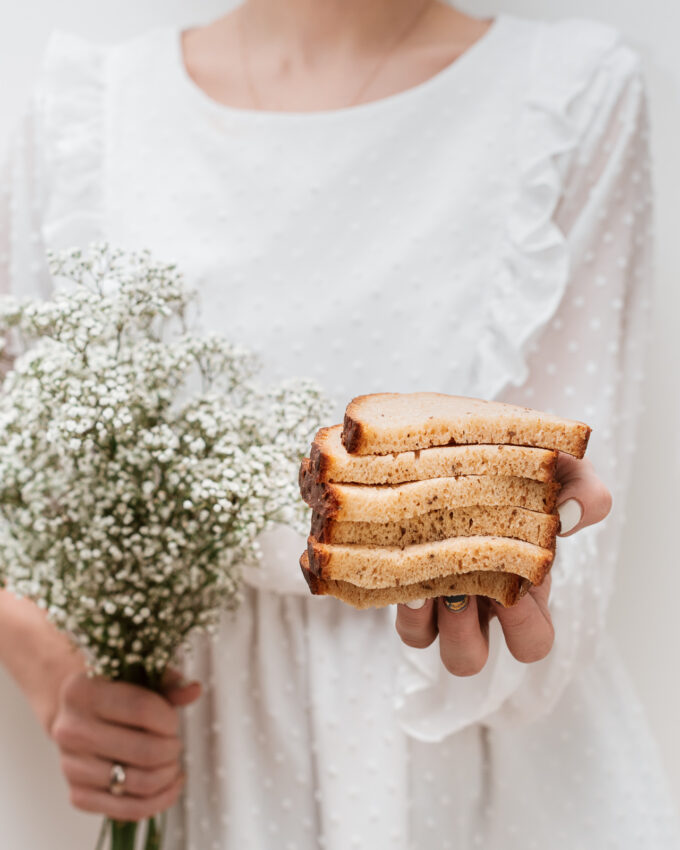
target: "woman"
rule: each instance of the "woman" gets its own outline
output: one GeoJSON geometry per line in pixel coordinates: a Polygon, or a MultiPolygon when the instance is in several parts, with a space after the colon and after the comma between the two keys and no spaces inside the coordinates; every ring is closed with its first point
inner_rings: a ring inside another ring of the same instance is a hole
{"type": "Polygon", "coordinates": [[[262,569],[248,572],[245,603],[211,644],[197,642],[183,669],[196,682],[169,681],[167,700],[125,685],[86,680],[81,662],[28,603],[2,597],[0,653],[58,746],[74,806],[120,818],[140,818],[174,804],[168,845],[172,848],[355,848],[675,847],[674,821],[650,741],[603,627],[616,559],[621,509],[603,526],[610,496],[625,492],[637,410],[648,269],[650,204],[645,101],[636,58],[609,28],[579,21],[547,25],[506,17],[481,22],[434,0],[248,1],[213,24],[181,34],[164,30],[107,50],[61,36],[52,41],[37,101],[13,158],[2,236],[8,239],[2,282],[16,292],[49,295],[43,252],[99,238],[175,260],[202,292],[203,324],[261,351],[268,379],[304,374],[318,379],[335,398],[338,418],[350,397],[366,391],[432,389],[517,402],[586,420],[595,427],[588,462],[562,461],[562,540],[552,577],[509,612],[471,599],[451,612],[441,600],[410,608],[385,609],[360,613],[332,599],[311,598],[295,566],[304,541],[284,527],[266,536],[262,569]]]}

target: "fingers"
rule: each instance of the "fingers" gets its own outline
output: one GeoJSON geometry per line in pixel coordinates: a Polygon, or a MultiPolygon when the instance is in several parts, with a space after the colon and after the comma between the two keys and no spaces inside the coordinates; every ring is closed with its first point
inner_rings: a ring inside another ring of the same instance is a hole
{"type": "Polygon", "coordinates": [[[62,767],[70,787],[73,804],[86,811],[99,812],[116,819],[135,820],[151,816],[171,806],[181,791],[180,764],[181,746],[177,707],[194,701],[200,694],[200,684],[182,685],[174,674],[167,679],[168,698],[134,685],[91,678],[80,672],[66,680],[60,692],[58,709],[50,731],[62,754],[62,767]],[[108,791],[112,763],[121,763],[126,771],[125,794],[119,798],[108,791]]]}
{"type": "Polygon", "coordinates": [[[162,678],[162,687],[165,692],[179,687],[184,687],[187,683],[182,672],[175,668],[167,668],[162,678]]]}
{"type": "Polygon", "coordinates": [[[201,696],[202,690],[202,686],[198,681],[186,682],[181,672],[177,670],[168,670],[163,680],[163,693],[166,700],[174,707],[185,707],[196,701],[201,696]]]}
{"type": "MultiPolygon", "coordinates": [[[[66,752],[61,757],[62,770],[70,785],[109,793],[110,777],[112,762],[90,756],[66,752]]],[[[145,770],[129,766],[125,767],[126,778],[124,787],[126,795],[147,798],[156,796],[171,787],[180,774],[180,766],[176,763],[163,767],[149,770],[145,770]]]]}
{"type": "Polygon", "coordinates": [[[612,500],[609,490],[597,475],[591,462],[585,458],[580,460],[564,453],[560,453],[558,458],[557,477],[562,484],[558,507],[561,523],[560,536],[566,536],[575,533],[585,527],[602,521],[611,510],[612,500]]]}
{"type": "Polygon", "coordinates": [[[549,574],[540,586],[532,588],[514,607],[505,608],[497,603],[493,604],[504,634],[505,640],[511,654],[520,662],[533,663],[546,657],[551,649],[554,641],[554,631],[548,607],[548,600],[551,578],[549,574]]]}
{"type": "Polygon", "coordinates": [[[470,595],[468,605],[464,610],[452,611],[447,609],[443,598],[438,599],[437,619],[438,623],[441,660],[448,671],[454,675],[463,677],[475,675],[483,669],[488,657],[488,641],[487,630],[481,626],[477,598],[470,595]]]}
{"type": "Polygon", "coordinates": [[[181,688],[175,688],[166,692],[166,698],[172,706],[179,708],[185,707],[196,701],[201,696],[202,690],[202,685],[198,682],[193,682],[181,688]]]}
{"type": "MultiPolygon", "coordinates": [[[[91,679],[89,687],[92,708],[98,717],[108,722],[146,730],[161,736],[173,736],[178,732],[179,718],[177,713],[165,698],[147,689],[122,682],[113,682],[102,679],[91,679]]],[[[83,687],[77,681],[74,687],[83,687]]]]}
{"type": "Polygon", "coordinates": [[[56,720],[52,736],[63,751],[89,754],[108,760],[147,769],[166,766],[177,762],[181,751],[181,742],[178,736],[160,736],[120,726],[116,726],[94,719],[85,719],[72,714],[56,720]]]}
{"type": "Polygon", "coordinates": [[[403,642],[407,645],[416,648],[424,648],[432,644],[437,636],[436,607],[432,599],[428,599],[422,607],[418,609],[409,608],[406,604],[397,604],[396,629],[403,642]]]}
{"type": "Polygon", "coordinates": [[[498,616],[509,651],[518,661],[530,663],[543,659],[550,651],[554,641],[554,631],[548,605],[551,580],[549,573],[540,586],[531,588],[515,607],[506,608],[493,601],[470,596],[465,607],[445,604],[445,598],[430,600],[420,609],[411,609],[404,605],[397,605],[396,629],[404,643],[415,648],[424,648],[432,644],[438,633],[441,660],[446,669],[453,675],[464,677],[475,675],[483,669],[488,659],[489,649],[488,633],[490,616],[498,616]]]}
{"type": "Polygon", "coordinates": [[[465,676],[473,675],[482,669],[488,656],[487,621],[484,617],[484,629],[480,623],[479,613],[476,597],[470,597],[466,610],[454,612],[446,609],[443,599],[428,599],[420,609],[413,609],[403,604],[397,605],[396,629],[402,640],[407,645],[416,648],[424,648],[432,644],[439,633],[440,654],[446,669],[454,675],[465,676]]]}
{"type": "Polygon", "coordinates": [[[112,819],[123,821],[139,821],[153,816],[172,807],[177,802],[184,783],[184,777],[180,776],[168,788],[153,796],[144,798],[140,797],[125,796],[117,797],[107,792],[77,785],[71,787],[70,798],[73,805],[82,811],[100,813],[112,819]]]}

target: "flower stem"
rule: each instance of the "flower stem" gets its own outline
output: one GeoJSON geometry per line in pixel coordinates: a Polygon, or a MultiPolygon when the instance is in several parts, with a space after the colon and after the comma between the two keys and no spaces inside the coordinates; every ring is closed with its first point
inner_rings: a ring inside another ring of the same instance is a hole
{"type": "Polygon", "coordinates": [[[161,846],[161,832],[158,827],[155,817],[151,817],[147,822],[146,838],[144,844],[144,850],[160,850],[161,846]]]}
{"type": "Polygon", "coordinates": [[[115,820],[111,822],[111,835],[112,837],[111,850],[135,850],[135,842],[138,824],[135,822],[124,822],[115,820]]]}

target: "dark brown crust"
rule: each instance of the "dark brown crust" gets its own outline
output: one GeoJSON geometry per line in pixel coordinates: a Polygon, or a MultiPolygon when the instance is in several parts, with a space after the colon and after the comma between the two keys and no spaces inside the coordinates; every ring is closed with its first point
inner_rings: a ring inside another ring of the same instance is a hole
{"type": "Polygon", "coordinates": [[[317,433],[312,444],[310,454],[310,469],[313,476],[316,481],[322,481],[327,479],[331,465],[329,457],[321,447],[329,428],[321,428],[317,433]]]}
{"type": "Polygon", "coordinates": [[[309,569],[317,578],[324,579],[324,567],[327,565],[330,558],[330,554],[313,546],[317,542],[311,535],[308,539],[307,554],[309,569]]]}
{"type": "Polygon", "coordinates": [[[313,510],[311,524],[310,534],[320,542],[325,543],[332,543],[333,527],[335,524],[335,520],[325,517],[316,511],[313,510]]]}
{"type": "Polygon", "coordinates": [[[332,488],[325,484],[316,480],[311,468],[310,458],[304,458],[301,464],[299,475],[299,485],[302,498],[308,505],[318,512],[327,517],[337,516],[340,506],[332,488]]]}
{"type": "MultiPolygon", "coordinates": [[[[345,449],[350,453],[356,453],[362,446],[363,440],[362,427],[361,423],[354,419],[346,412],[344,416],[343,427],[341,438],[345,449]]],[[[352,404],[359,399],[354,399],[351,403],[352,404]]]]}
{"type": "Polygon", "coordinates": [[[308,559],[307,552],[304,552],[301,556],[299,561],[302,572],[312,594],[315,595],[325,595],[326,592],[323,587],[323,582],[313,573],[308,569],[308,559]]]}

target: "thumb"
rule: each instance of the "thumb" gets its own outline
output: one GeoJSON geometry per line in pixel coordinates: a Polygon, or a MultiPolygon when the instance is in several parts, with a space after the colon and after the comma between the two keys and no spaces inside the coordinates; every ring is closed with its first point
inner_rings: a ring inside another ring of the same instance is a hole
{"type": "Polygon", "coordinates": [[[591,462],[586,459],[578,459],[564,453],[559,454],[557,469],[557,478],[562,485],[558,501],[557,510],[561,520],[560,536],[574,533],[587,526],[600,522],[609,514],[612,504],[612,498],[608,489],[597,475],[591,462]]]}
{"type": "Polygon", "coordinates": [[[196,701],[200,696],[202,692],[202,687],[200,682],[196,681],[187,682],[180,670],[169,668],[164,675],[162,684],[164,697],[175,707],[185,707],[196,701]]]}

